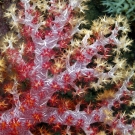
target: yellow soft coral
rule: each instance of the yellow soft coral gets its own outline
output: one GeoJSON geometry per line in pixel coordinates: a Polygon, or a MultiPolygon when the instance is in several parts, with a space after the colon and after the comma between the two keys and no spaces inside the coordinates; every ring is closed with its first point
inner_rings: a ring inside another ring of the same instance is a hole
{"type": "Polygon", "coordinates": [[[99,94],[98,95],[96,99],[99,100],[103,100],[107,99],[114,98],[115,94],[115,91],[111,89],[109,90],[104,90],[104,92],[99,94]]]}

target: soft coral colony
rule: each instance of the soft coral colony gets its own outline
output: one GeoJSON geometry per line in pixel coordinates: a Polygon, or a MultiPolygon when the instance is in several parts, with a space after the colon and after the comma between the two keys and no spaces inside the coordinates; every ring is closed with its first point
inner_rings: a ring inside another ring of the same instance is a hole
{"type": "Polygon", "coordinates": [[[129,64],[122,54],[130,52],[130,46],[132,42],[127,35],[130,30],[128,23],[125,17],[121,16],[117,16],[114,18],[105,16],[94,21],[90,31],[79,27],[83,24],[87,23],[84,18],[84,9],[88,8],[85,3],[89,0],[33,0],[20,0],[17,4],[13,3],[7,10],[4,15],[9,22],[10,28],[12,32],[7,33],[1,40],[0,73],[1,96],[0,101],[0,135],[33,135],[31,134],[52,135],[57,133],[64,135],[84,134],[89,135],[103,135],[108,134],[130,135],[135,133],[135,119],[134,121],[135,111],[132,109],[135,103],[134,80],[134,63],[129,64]],[[122,110],[123,105],[130,108],[132,112],[128,113],[126,110],[122,110]]]}

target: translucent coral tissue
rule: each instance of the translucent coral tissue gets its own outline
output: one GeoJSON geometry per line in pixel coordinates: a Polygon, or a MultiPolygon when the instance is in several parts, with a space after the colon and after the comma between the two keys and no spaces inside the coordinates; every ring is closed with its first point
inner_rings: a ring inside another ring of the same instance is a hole
{"type": "Polygon", "coordinates": [[[112,134],[131,135],[134,131],[134,121],[132,117],[134,115],[134,111],[132,109],[132,114],[128,114],[128,112],[122,110],[122,105],[129,107],[133,105],[135,94],[133,87],[134,73],[134,64],[128,64],[126,58],[121,56],[124,53],[129,53],[132,40],[129,39],[127,35],[130,29],[127,21],[123,16],[109,17],[105,16],[93,21],[93,23],[90,30],[81,29],[79,25],[86,23],[82,14],[85,13],[83,7],[86,7],[86,0],[45,0],[21,0],[19,3],[11,5],[4,15],[9,22],[10,28],[12,32],[7,33],[1,40],[0,75],[1,94],[0,101],[0,135],[21,135],[54,134],[58,133],[63,135],[78,134],[94,135],[101,134],[112,134]],[[126,117],[131,117],[129,122],[126,117]]]}

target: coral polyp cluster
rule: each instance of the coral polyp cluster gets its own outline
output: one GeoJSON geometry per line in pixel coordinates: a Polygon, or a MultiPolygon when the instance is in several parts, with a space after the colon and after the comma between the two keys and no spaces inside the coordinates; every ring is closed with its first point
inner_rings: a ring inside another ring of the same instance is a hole
{"type": "Polygon", "coordinates": [[[66,1],[62,0],[21,0],[18,4],[13,3],[7,10],[4,15],[9,22],[11,31],[1,38],[0,77],[1,92],[0,105],[0,135],[54,135],[58,134],[65,135],[75,135],[80,134],[85,135],[130,135],[134,134],[135,125],[134,114],[134,101],[135,97],[134,84],[134,80],[135,76],[134,72],[135,66],[133,62],[129,63],[124,54],[131,52],[130,47],[133,41],[128,38],[128,32],[130,32],[130,28],[128,22],[124,16],[109,17],[105,16],[94,21],[90,29],[90,30],[82,28],[82,24],[87,24],[88,22],[83,18],[84,9],[88,9],[86,5],[87,0],[70,0],[66,1]],[[128,108],[132,111],[129,113],[128,108]]]}

